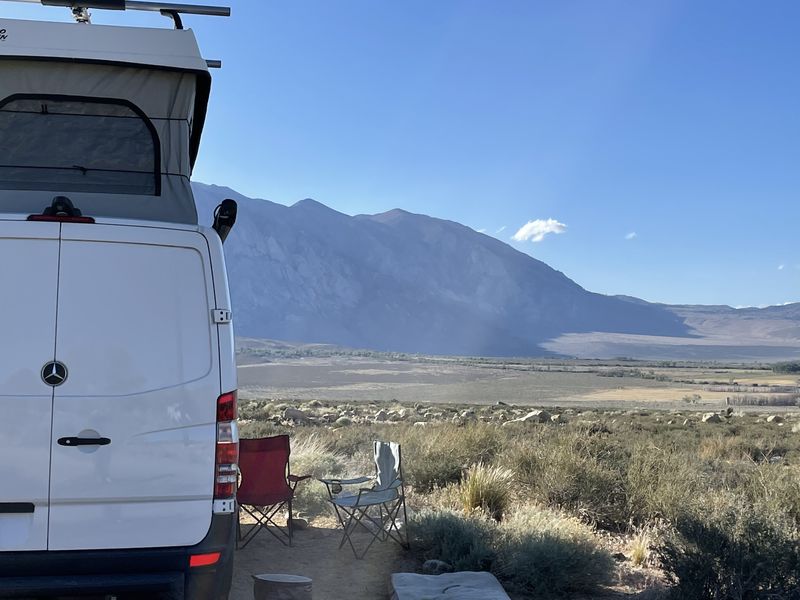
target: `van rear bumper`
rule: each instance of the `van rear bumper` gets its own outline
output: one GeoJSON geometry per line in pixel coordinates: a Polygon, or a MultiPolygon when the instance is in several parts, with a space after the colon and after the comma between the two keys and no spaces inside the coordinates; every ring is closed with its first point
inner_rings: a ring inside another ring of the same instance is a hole
{"type": "Polygon", "coordinates": [[[200,544],[192,547],[54,552],[0,552],[0,598],[28,598],[32,596],[93,595],[132,595],[148,598],[157,593],[166,593],[167,597],[203,600],[218,600],[226,597],[231,584],[236,527],[236,514],[226,515],[214,515],[208,534],[200,544]],[[220,551],[221,555],[217,564],[189,569],[189,556],[220,551]]]}

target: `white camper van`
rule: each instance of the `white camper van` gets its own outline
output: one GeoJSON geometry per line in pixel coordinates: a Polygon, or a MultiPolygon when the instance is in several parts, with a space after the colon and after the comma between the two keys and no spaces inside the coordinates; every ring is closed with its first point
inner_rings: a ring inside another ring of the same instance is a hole
{"type": "Polygon", "coordinates": [[[0,580],[0,598],[87,595],[154,598],[166,591],[170,598],[227,599],[233,558],[238,437],[236,426],[236,377],[230,303],[222,243],[235,218],[235,204],[227,200],[218,210],[213,229],[199,226],[189,180],[198,150],[210,88],[210,74],[191,31],[182,29],[181,13],[226,14],[226,10],[142,2],[42,0],[42,4],[69,5],[78,23],[54,23],[0,19],[0,311],[0,580]],[[159,9],[175,20],[175,28],[151,29],[88,25],[90,7],[159,9]]]}

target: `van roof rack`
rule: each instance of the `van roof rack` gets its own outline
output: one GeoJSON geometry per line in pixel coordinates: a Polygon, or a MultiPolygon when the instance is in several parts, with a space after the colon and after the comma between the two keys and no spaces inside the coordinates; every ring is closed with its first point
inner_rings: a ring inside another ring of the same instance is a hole
{"type": "Polygon", "coordinates": [[[91,14],[88,9],[117,10],[132,10],[156,12],[172,19],[176,29],[183,29],[181,15],[186,14],[229,17],[231,13],[230,7],[187,4],[164,3],[158,2],[134,0],[5,0],[9,1],[40,4],[44,6],[59,6],[71,9],[73,16],[78,23],[91,23],[91,14]]]}

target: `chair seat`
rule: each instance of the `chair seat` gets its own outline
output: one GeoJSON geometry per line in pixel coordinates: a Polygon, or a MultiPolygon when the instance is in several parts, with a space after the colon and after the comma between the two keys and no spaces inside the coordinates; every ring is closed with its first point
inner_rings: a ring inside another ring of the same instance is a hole
{"type": "Polygon", "coordinates": [[[268,493],[242,493],[241,488],[237,496],[237,500],[239,504],[243,504],[255,506],[267,506],[287,501],[293,498],[294,492],[288,485],[284,490],[280,490],[268,493]]]}
{"type": "Polygon", "coordinates": [[[363,492],[360,497],[356,494],[336,497],[331,500],[335,504],[344,507],[369,506],[386,503],[398,498],[398,491],[395,487],[387,490],[363,492]]]}

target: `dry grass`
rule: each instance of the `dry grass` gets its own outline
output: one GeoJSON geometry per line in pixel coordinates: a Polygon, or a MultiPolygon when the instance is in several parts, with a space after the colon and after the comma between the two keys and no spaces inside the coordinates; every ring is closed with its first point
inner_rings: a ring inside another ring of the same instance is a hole
{"type": "Polygon", "coordinates": [[[482,462],[469,468],[458,487],[458,495],[464,510],[469,513],[475,510],[482,510],[496,520],[501,520],[508,508],[512,499],[514,476],[513,472],[503,467],[486,465],[482,462]]]}
{"type": "Polygon", "coordinates": [[[656,534],[654,525],[644,525],[635,529],[630,542],[630,559],[633,565],[637,567],[645,567],[650,564],[652,549],[656,540],[656,534]]]}
{"type": "MultiPolygon", "coordinates": [[[[290,431],[293,437],[292,471],[320,476],[372,474],[371,441],[377,439],[401,442],[411,511],[416,513],[418,544],[413,546],[419,558],[443,558],[458,568],[491,568],[524,597],[563,597],[586,592],[586,588],[541,584],[567,573],[573,581],[581,581],[580,569],[589,570],[596,590],[614,571],[602,550],[608,535],[633,541],[623,549],[628,569],[662,566],[679,599],[710,600],[707,590],[730,593],[732,582],[744,581],[740,596],[761,600],[759,589],[780,591],[796,584],[800,566],[800,438],[791,428],[800,425],[798,415],[787,415],[784,426],[765,422],[765,415],[734,415],[715,425],[700,424],[698,415],[684,410],[682,414],[610,411],[569,414],[565,425],[486,422],[452,423],[452,416],[467,407],[402,407],[409,411],[408,421],[422,418],[429,409],[443,417],[420,428],[409,423],[370,423],[355,404],[348,407],[355,425],[333,429],[325,425],[286,427],[259,419],[255,414],[275,415],[277,408],[256,402],[246,410],[251,420],[241,426],[244,436],[290,431]],[[758,576],[747,585],[749,568],[758,576]],[[758,566],[767,560],[771,567],[766,572],[758,566]],[[499,522],[486,517],[486,513],[503,518],[499,522]]],[[[297,489],[309,512],[325,510],[323,490],[308,481],[297,489]]],[[[504,406],[475,409],[478,419],[492,420],[512,410],[504,406]]]]}

